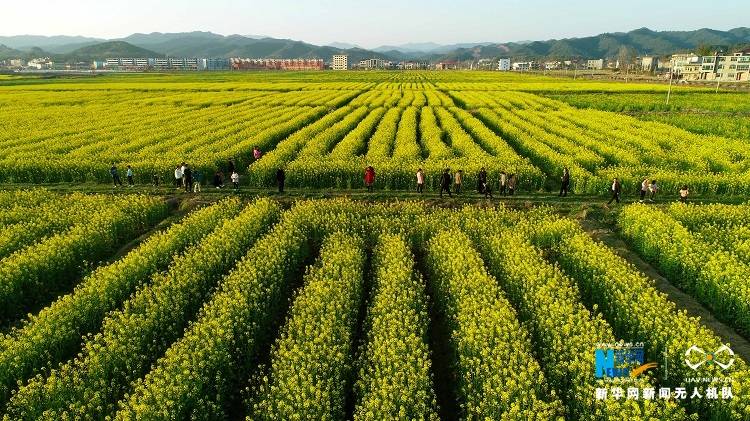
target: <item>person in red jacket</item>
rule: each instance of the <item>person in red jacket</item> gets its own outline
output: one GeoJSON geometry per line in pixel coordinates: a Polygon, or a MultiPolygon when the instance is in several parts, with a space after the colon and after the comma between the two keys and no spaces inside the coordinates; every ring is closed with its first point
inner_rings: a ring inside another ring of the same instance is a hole
{"type": "Polygon", "coordinates": [[[372,166],[368,166],[365,171],[364,179],[368,192],[372,192],[373,186],[375,179],[375,171],[373,167],[372,166]]]}

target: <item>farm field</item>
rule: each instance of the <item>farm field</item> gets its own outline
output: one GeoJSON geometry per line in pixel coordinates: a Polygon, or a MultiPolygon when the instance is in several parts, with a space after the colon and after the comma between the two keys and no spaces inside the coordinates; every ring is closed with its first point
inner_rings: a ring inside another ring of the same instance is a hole
{"type": "MultiPolygon", "coordinates": [[[[360,188],[364,168],[370,164],[377,171],[376,190],[412,190],[417,168],[424,168],[427,188],[436,189],[442,169],[464,170],[464,186],[476,187],[478,170],[486,167],[490,184],[497,190],[500,171],[516,174],[518,192],[542,192],[557,189],[563,167],[570,167],[572,192],[582,194],[605,195],[614,176],[622,180],[625,191],[635,191],[643,178],[655,178],[671,196],[685,183],[697,195],[746,195],[750,186],[750,150],[741,131],[701,132],[688,125],[646,121],[616,112],[576,108],[548,95],[556,95],[578,106],[603,93],[609,98],[664,94],[667,86],[586,81],[488,72],[405,72],[279,73],[194,75],[136,75],[48,79],[14,78],[0,81],[0,115],[5,129],[0,135],[0,183],[110,182],[109,167],[115,164],[123,176],[126,165],[131,165],[138,184],[150,183],[154,176],[169,184],[175,166],[184,161],[199,169],[208,183],[216,170],[228,171],[228,161],[233,159],[243,186],[273,189],[277,169],[284,168],[289,188],[326,189],[360,188]],[[264,153],[258,161],[251,156],[254,145],[264,153]]],[[[710,91],[677,86],[674,90],[675,102],[681,95],[718,101],[710,91]]],[[[747,104],[740,94],[730,94],[721,106],[741,112],[747,104]]],[[[679,114],[679,118],[698,121],[703,118],[679,114]]]]}
{"type": "Polygon", "coordinates": [[[0,419],[9,420],[351,419],[506,420],[750,420],[750,151],[745,121],[750,107],[747,95],[673,86],[671,106],[662,106],[666,85],[600,82],[498,72],[362,72],[259,72],[192,74],[143,74],[66,77],[0,76],[0,355],[0,419]],[[203,192],[187,193],[174,185],[174,168],[184,161],[203,175],[203,192]],[[463,170],[463,191],[447,199],[438,194],[443,169],[463,170]],[[642,179],[657,179],[661,189],[654,200],[635,204],[642,179]],[[518,178],[514,196],[497,195],[501,170],[518,178]],[[614,177],[622,181],[623,204],[603,205],[614,177]],[[477,195],[478,172],[485,167],[495,198],[477,195]],[[563,168],[571,169],[571,196],[557,197],[563,168]],[[364,190],[363,171],[372,165],[377,173],[373,192],[364,190]],[[287,191],[276,194],[277,170],[285,169],[287,191]],[[425,194],[415,193],[416,170],[425,172],[425,194]],[[690,186],[689,204],[675,202],[681,185],[690,186]],[[224,172],[226,187],[218,190],[211,183],[216,171],[224,172]],[[125,187],[112,186],[111,166],[116,165],[125,187]],[[240,176],[237,190],[228,179],[230,161],[240,176]],[[127,186],[127,165],[133,168],[135,186],[127,186]]]}
{"type": "Polygon", "coordinates": [[[746,420],[750,415],[750,370],[747,365],[750,318],[747,259],[750,205],[628,205],[615,216],[622,240],[735,333],[733,341],[657,288],[655,281],[606,244],[594,240],[577,219],[562,216],[551,207],[513,209],[501,205],[443,208],[413,201],[304,200],[291,203],[234,197],[177,205],[155,195],[60,194],[40,189],[0,192],[0,239],[14,232],[26,232],[0,261],[4,329],[0,341],[0,409],[5,419],[455,419],[573,419],[746,420]],[[641,374],[614,379],[598,378],[598,348],[639,343],[645,360],[659,363],[641,374]],[[692,347],[715,351],[725,344],[735,350],[731,360],[717,352],[715,364],[687,365],[685,354],[692,347]],[[32,224],[48,229],[25,230],[32,224]],[[53,204],[65,212],[49,212],[53,204]]]}
{"type": "Polygon", "coordinates": [[[592,108],[606,111],[623,112],[637,117],[643,120],[656,121],[676,126],[698,134],[718,136],[747,140],[750,136],[750,95],[746,92],[730,93],[724,92],[716,94],[709,92],[676,92],[670,98],[670,104],[666,105],[666,94],[662,92],[656,93],[626,93],[608,94],[583,92],[571,94],[549,94],[548,97],[566,102],[579,108],[592,108]]]}

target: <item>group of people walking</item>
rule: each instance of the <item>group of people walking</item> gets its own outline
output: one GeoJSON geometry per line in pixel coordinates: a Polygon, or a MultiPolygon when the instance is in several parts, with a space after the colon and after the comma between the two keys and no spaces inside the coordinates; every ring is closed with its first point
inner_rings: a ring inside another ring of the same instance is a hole
{"type": "MultiPolygon", "coordinates": [[[[124,186],[119,175],[119,172],[115,164],[111,164],[110,173],[112,177],[114,186],[115,188],[124,186]]],[[[126,177],[129,187],[134,187],[134,175],[133,170],[130,165],[127,165],[126,172],[126,177]]]]}
{"type": "MultiPolygon", "coordinates": [[[[174,184],[177,189],[183,189],[187,192],[201,193],[203,174],[198,170],[193,170],[187,163],[183,162],[175,166],[174,173],[174,184]]],[[[449,168],[445,168],[440,176],[439,185],[439,193],[441,198],[445,192],[451,198],[453,193],[461,194],[464,180],[463,170],[459,169],[453,174],[449,168]]],[[[516,174],[501,171],[498,178],[499,195],[514,195],[517,186],[518,179],[516,174]]],[[[653,202],[660,189],[658,182],[654,179],[645,178],[640,185],[639,200],[642,204],[646,200],[653,202]]],[[[477,191],[487,198],[493,198],[492,184],[489,180],[486,169],[482,167],[477,175],[477,191]]],[[[622,184],[618,178],[613,178],[609,190],[611,197],[607,204],[614,202],[620,203],[622,191],[622,184]]],[[[569,169],[565,167],[560,178],[560,197],[566,197],[570,191],[571,177],[569,169]]],[[[374,166],[367,166],[364,173],[364,183],[368,192],[373,192],[375,183],[376,175],[374,166]]],[[[235,191],[239,190],[240,177],[237,171],[234,160],[230,159],[227,164],[230,180],[235,191]]],[[[423,193],[426,180],[426,175],[421,167],[416,171],[416,190],[419,195],[423,193]]],[[[213,176],[213,186],[217,189],[222,189],[226,186],[224,172],[218,169],[213,176]]],[[[276,173],[276,182],[280,193],[284,192],[286,176],[285,169],[279,168],[276,173]]],[[[112,164],[110,171],[115,188],[123,186],[117,166],[112,164]]],[[[134,186],[134,172],[131,166],[127,164],[126,177],[129,188],[134,186]]],[[[679,191],[679,198],[680,202],[686,202],[690,193],[688,186],[683,185],[679,191]]],[[[263,155],[256,145],[253,149],[253,157],[256,161],[263,155]]],[[[159,176],[154,174],[154,185],[159,186],[159,176]]]]}
{"type": "MultiPolygon", "coordinates": [[[[452,193],[461,194],[462,190],[464,173],[461,169],[452,174],[450,168],[445,168],[442,173],[439,181],[440,191],[440,197],[443,197],[443,193],[447,193],[449,197],[452,197],[452,193]]],[[[514,194],[517,184],[517,176],[513,173],[509,174],[502,170],[499,175],[499,193],[504,196],[514,194]]],[[[492,183],[488,181],[487,173],[485,168],[481,168],[477,176],[477,190],[480,194],[484,194],[486,198],[493,198],[492,191],[492,183]]],[[[420,167],[416,173],[417,193],[421,194],[424,192],[425,178],[424,170],[420,167]]],[[[369,166],[365,174],[365,181],[368,185],[368,170],[373,175],[369,178],[374,183],[374,170],[369,166]]],[[[372,188],[368,186],[368,191],[372,188]]]]}
{"type": "MultiPolygon", "coordinates": [[[[655,179],[650,179],[646,178],[640,183],[639,198],[639,202],[642,203],[646,200],[653,203],[657,193],[660,189],[660,187],[655,179]],[[648,200],[646,198],[648,194],[648,200]]],[[[619,204],[622,192],[622,186],[620,180],[614,177],[609,190],[611,197],[607,204],[608,205],[614,201],[619,204]]],[[[679,191],[679,201],[685,203],[686,203],[690,192],[687,185],[683,185],[679,191]]]]}
{"type": "Polygon", "coordinates": [[[647,178],[642,181],[641,185],[640,196],[640,203],[643,203],[645,199],[647,194],[649,194],[649,201],[652,202],[656,194],[659,189],[656,179],[650,180],[647,178]]]}
{"type": "Polygon", "coordinates": [[[198,170],[193,170],[187,163],[183,162],[181,164],[176,166],[174,172],[175,185],[177,189],[183,189],[187,192],[192,192],[196,193],[201,192],[203,178],[203,174],[198,170]]]}
{"type": "MultiPolygon", "coordinates": [[[[220,170],[218,170],[214,173],[212,185],[217,189],[223,189],[225,186],[225,174],[220,170]]],[[[235,169],[230,167],[230,180],[232,184],[235,191],[239,190],[239,175],[235,169]]]]}

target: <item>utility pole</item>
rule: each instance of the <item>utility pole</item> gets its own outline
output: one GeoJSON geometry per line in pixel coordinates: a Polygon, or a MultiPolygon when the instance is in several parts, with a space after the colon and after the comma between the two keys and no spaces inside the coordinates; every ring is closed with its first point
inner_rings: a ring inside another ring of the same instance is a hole
{"type": "Polygon", "coordinates": [[[670,70],[669,77],[669,85],[668,92],[666,100],[666,105],[669,105],[669,103],[671,92],[673,75],[671,71],[670,70]]]}

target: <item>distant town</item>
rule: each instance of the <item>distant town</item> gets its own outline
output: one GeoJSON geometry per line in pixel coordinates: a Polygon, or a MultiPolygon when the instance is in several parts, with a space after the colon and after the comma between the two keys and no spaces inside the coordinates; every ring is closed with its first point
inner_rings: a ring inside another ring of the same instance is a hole
{"type": "Polygon", "coordinates": [[[0,60],[0,70],[19,72],[135,72],[162,71],[227,71],[260,70],[318,71],[329,70],[339,71],[354,70],[478,70],[520,72],[558,71],[562,70],[581,71],[618,70],[628,72],[647,73],[677,80],[735,82],[750,81],[750,49],[730,54],[719,51],[711,55],[699,55],[691,53],[674,54],[668,57],[646,56],[609,59],[601,58],[552,61],[524,61],[507,58],[431,62],[425,61],[390,61],[378,58],[365,59],[355,63],[350,63],[348,55],[343,54],[333,55],[329,61],[318,58],[281,59],[277,58],[191,58],[184,57],[148,58],[111,57],[89,62],[67,63],[57,63],[47,56],[29,60],[15,59],[0,60]]]}

